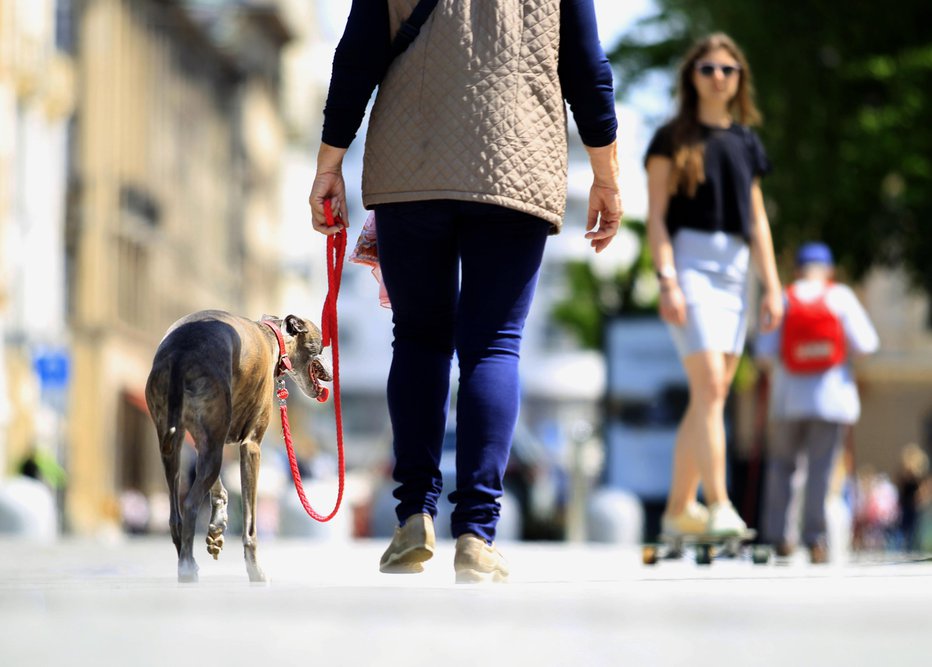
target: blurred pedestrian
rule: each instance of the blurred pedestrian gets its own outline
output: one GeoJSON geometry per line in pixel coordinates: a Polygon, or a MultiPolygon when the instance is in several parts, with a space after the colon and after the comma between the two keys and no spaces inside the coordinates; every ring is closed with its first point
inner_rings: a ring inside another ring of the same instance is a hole
{"type": "Polygon", "coordinates": [[[846,430],[858,420],[860,411],[858,392],[851,363],[854,356],[874,353],[879,346],[877,334],[867,314],[850,288],[834,281],[834,261],[830,249],[823,243],[813,242],[801,245],[796,254],[796,278],[785,293],[786,313],[781,327],[757,340],[756,355],[762,364],[773,367],[769,412],[772,428],[768,451],[762,539],[777,546],[777,555],[788,556],[794,547],[787,539],[787,513],[791,492],[791,480],[801,453],[808,459],[801,536],[813,563],[822,563],[828,560],[825,501],[833,463],[842,446],[846,430]]]}
{"type": "Polygon", "coordinates": [[[371,91],[379,84],[366,139],[362,190],[364,206],[375,210],[378,260],[393,312],[393,359],[388,380],[388,404],[393,433],[398,528],[379,565],[382,572],[419,572],[435,550],[433,522],[441,489],[440,457],[449,401],[451,364],[454,350],[458,360],[456,490],[450,495],[457,581],[507,579],[507,564],[493,545],[505,470],[519,408],[518,361],[523,327],[533,295],[547,235],[559,232],[565,211],[567,152],[564,99],[568,101],[594,170],[585,237],[597,253],[607,247],[617,232],[621,216],[615,137],[617,126],[610,66],[600,45],[592,0],[440,0],[419,31],[399,27],[426,4],[412,0],[355,0],[335,56],[316,176],[310,196],[314,228],[325,235],[338,232],[348,221],[341,161],[362,120],[371,91]],[[344,225],[327,228],[322,207],[328,199],[343,216],[344,225]],[[416,36],[408,49],[395,48],[400,35],[416,36]]]}
{"type": "Polygon", "coordinates": [[[887,473],[878,471],[869,464],[860,467],[857,474],[857,490],[855,510],[853,549],[860,551],[882,551],[888,549],[895,536],[899,513],[897,489],[887,473]]]}
{"type": "Polygon", "coordinates": [[[760,139],[750,126],[759,123],[760,115],[752,98],[751,73],[745,56],[732,39],[718,32],[699,41],[683,59],[678,76],[679,107],[674,118],[655,133],[645,157],[648,183],[648,238],[660,285],[660,317],[666,321],[688,377],[689,401],[676,437],[671,487],[662,521],[662,531],[669,535],[708,533],[723,536],[743,534],[748,529],[728,498],[726,483],[724,405],[744,347],[749,313],[748,296],[749,264],[753,260],[764,284],[759,317],[762,331],[770,331],[779,325],[782,315],[781,285],[777,274],[768,219],[764,207],[759,179],[772,169],[760,139]],[[700,480],[707,508],[696,501],[700,480]]]}
{"type": "Polygon", "coordinates": [[[898,517],[899,539],[901,547],[908,551],[914,551],[918,549],[919,542],[918,535],[918,522],[920,507],[920,490],[929,473],[929,457],[917,443],[908,443],[902,447],[895,481],[898,493],[898,504],[899,508],[898,517]]]}
{"type": "Polygon", "coordinates": [[[122,527],[125,532],[132,535],[141,535],[147,533],[150,522],[150,515],[149,502],[146,496],[138,489],[127,488],[121,491],[118,498],[122,527]]]}
{"type": "Polygon", "coordinates": [[[916,551],[932,553],[932,474],[927,473],[920,485],[916,495],[917,515],[917,520],[914,534],[916,551]]]}
{"type": "Polygon", "coordinates": [[[50,453],[41,447],[32,447],[19,463],[18,470],[20,475],[40,481],[56,492],[61,491],[67,482],[67,474],[65,470],[50,453]]]}

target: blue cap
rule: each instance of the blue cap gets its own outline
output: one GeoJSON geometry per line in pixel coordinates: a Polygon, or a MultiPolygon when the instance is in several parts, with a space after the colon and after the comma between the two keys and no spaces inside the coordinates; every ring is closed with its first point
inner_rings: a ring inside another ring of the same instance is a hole
{"type": "Polygon", "coordinates": [[[796,256],[796,266],[802,266],[808,264],[815,263],[833,266],[834,264],[832,252],[826,244],[819,242],[807,242],[798,249],[796,256]]]}

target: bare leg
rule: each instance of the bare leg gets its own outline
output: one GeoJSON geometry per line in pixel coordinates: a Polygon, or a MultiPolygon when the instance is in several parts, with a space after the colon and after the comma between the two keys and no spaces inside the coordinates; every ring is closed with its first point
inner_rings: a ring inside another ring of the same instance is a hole
{"type": "Polygon", "coordinates": [[[257,548],[256,509],[257,495],[257,481],[261,454],[258,442],[248,440],[243,442],[240,449],[240,461],[242,494],[244,554],[248,576],[251,582],[263,582],[269,580],[257,562],[256,552],[257,548]]]}
{"type": "Polygon", "coordinates": [[[700,472],[695,450],[696,448],[692,442],[695,438],[688,408],[678,428],[675,442],[671,486],[669,493],[666,511],[672,516],[681,514],[691,500],[696,498],[700,481],[700,472]]]}
{"type": "Polygon", "coordinates": [[[689,383],[690,397],[688,407],[678,430],[674,454],[672,483],[666,511],[673,516],[682,513],[690,501],[694,500],[701,480],[705,499],[709,504],[726,501],[724,407],[730,386],[738,366],[739,356],[717,352],[706,351],[691,355],[683,361],[689,383]]]}
{"type": "Polygon", "coordinates": [[[216,560],[225,543],[223,534],[227,526],[228,520],[227,510],[228,498],[227,492],[223,486],[219,476],[210,491],[211,509],[212,509],[207,538],[207,550],[216,560]]]}

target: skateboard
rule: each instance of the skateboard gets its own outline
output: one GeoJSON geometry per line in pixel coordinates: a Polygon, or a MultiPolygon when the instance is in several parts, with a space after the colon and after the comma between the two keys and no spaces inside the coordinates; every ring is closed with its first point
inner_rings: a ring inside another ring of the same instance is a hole
{"type": "Polygon", "coordinates": [[[661,560],[671,560],[683,558],[688,546],[694,551],[696,564],[709,566],[714,558],[736,558],[749,551],[752,562],[757,565],[768,564],[772,556],[772,549],[769,545],[751,544],[757,535],[756,530],[750,529],[741,534],[727,537],[707,534],[693,535],[676,535],[660,534],[659,542],[642,545],[642,562],[646,565],[655,565],[661,560]]]}

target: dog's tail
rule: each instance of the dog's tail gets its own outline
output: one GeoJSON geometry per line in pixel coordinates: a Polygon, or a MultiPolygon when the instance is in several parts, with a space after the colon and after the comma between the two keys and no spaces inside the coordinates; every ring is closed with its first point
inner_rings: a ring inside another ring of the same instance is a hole
{"type": "Polygon", "coordinates": [[[183,370],[180,364],[175,363],[170,367],[167,397],[166,424],[168,428],[161,443],[164,452],[175,448],[185,432],[182,423],[182,415],[184,388],[183,370]]]}

